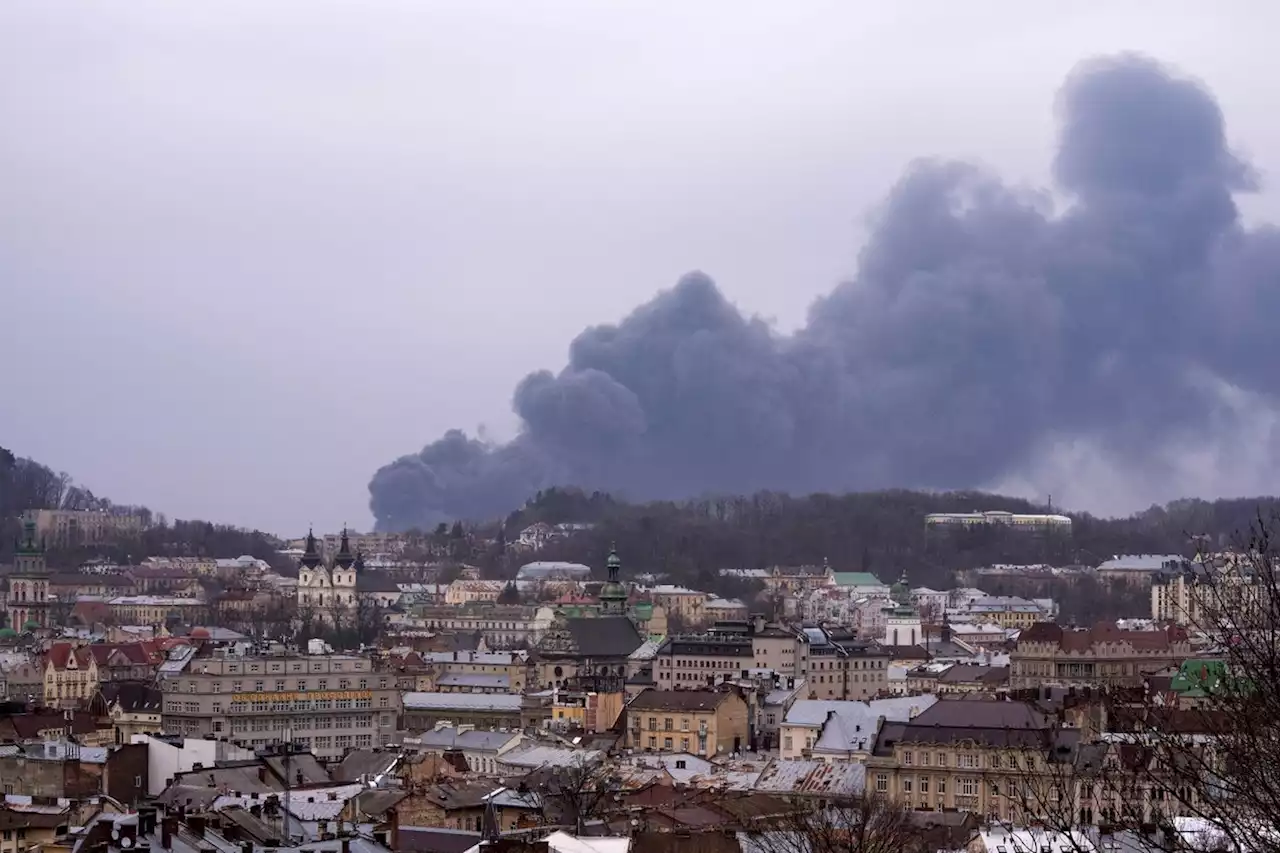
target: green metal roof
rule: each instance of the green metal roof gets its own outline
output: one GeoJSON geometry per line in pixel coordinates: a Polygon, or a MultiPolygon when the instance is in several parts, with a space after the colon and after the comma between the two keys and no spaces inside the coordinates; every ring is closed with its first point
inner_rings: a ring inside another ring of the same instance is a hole
{"type": "Polygon", "coordinates": [[[873,574],[868,572],[834,572],[834,581],[837,585],[844,586],[879,586],[884,584],[873,574]]]}

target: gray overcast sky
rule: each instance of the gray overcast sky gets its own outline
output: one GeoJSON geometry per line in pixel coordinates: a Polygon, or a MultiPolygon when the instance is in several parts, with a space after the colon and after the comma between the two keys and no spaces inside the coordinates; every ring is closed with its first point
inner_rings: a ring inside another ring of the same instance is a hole
{"type": "MultiPolygon", "coordinates": [[[[1123,49],[1148,53],[1206,81],[1223,107],[1231,142],[1268,177],[1276,173],[1280,139],[1271,83],[1280,10],[1274,3],[776,2],[382,2],[58,3],[6,0],[0,7],[0,278],[5,324],[0,354],[8,368],[0,410],[0,443],[68,472],[97,492],[182,517],[203,517],[294,534],[303,527],[369,526],[367,481],[377,467],[457,426],[511,436],[510,390],[530,369],[562,367],[569,341],[588,324],[615,320],[690,269],[706,270],[741,308],[793,329],[812,301],[853,270],[865,218],[914,156],[939,155],[988,163],[1013,182],[1047,185],[1056,90],[1078,60],[1123,49]]],[[[1274,191],[1244,201],[1250,219],[1280,220],[1274,191]]]]}

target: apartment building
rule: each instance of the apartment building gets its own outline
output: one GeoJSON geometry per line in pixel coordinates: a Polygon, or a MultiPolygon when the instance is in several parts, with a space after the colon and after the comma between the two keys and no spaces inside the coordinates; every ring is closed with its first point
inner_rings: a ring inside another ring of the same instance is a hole
{"type": "Polygon", "coordinates": [[[153,679],[156,666],[163,658],[153,645],[141,642],[118,644],[98,643],[80,646],[64,642],[52,644],[45,658],[43,692],[46,704],[57,707],[74,707],[94,697],[103,684],[115,682],[144,682],[153,679]]]}
{"type": "Polygon", "coordinates": [[[778,623],[768,623],[758,615],[752,620],[750,634],[756,668],[771,670],[780,675],[803,679],[808,669],[808,639],[805,634],[778,623]]]}
{"type": "Polygon", "coordinates": [[[163,725],[165,732],[195,737],[208,735],[254,748],[290,738],[322,758],[340,758],[346,749],[378,746],[395,741],[401,696],[390,673],[375,670],[371,658],[348,654],[304,655],[282,652],[245,655],[203,650],[161,664],[157,682],[164,696],[163,725]]]}
{"type": "Polygon", "coordinates": [[[449,584],[445,594],[445,603],[449,605],[461,605],[476,602],[496,602],[506,585],[502,580],[481,580],[459,579],[449,584]]]}
{"type": "Polygon", "coordinates": [[[48,592],[56,600],[62,602],[73,602],[80,596],[108,598],[131,594],[137,591],[133,581],[124,575],[78,573],[57,573],[48,575],[48,592]]]}
{"type": "Polygon", "coordinates": [[[489,689],[493,692],[521,693],[526,685],[529,665],[528,652],[523,650],[511,651],[485,652],[462,650],[447,652],[421,652],[419,657],[423,663],[434,670],[436,689],[445,690],[457,688],[463,693],[466,686],[489,689]]]}
{"type": "Polygon", "coordinates": [[[175,618],[186,624],[198,624],[206,620],[209,608],[203,600],[188,597],[156,595],[117,596],[105,602],[117,623],[139,625],[161,625],[171,618],[175,618]]]}
{"type": "Polygon", "coordinates": [[[907,722],[938,701],[934,695],[924,695],[883,699],[869,702],[834,700],[798,700],[791,706],[780,726],[780,758],[785,760],[814,759],[830,762],[866,762],[873,752],[880,727],[885,722],[907,722]]]}
{"type": "Polygon", "coordinates": [[[749,744],[748,704],[736,690],[672,690],[660,689],[644,691],[627,705],[627,747],[636,750],[689,753],[708,758],[744,750],[749,744]]]}
{"type": "Polygon", "coordinates": [[[403,694],[403,727],[407,732],[420,733],[435,729],[439,725],[464,726],[469,725],[479,730],[518,731],[526,728],[546,726],[550,719],[552,696],[550,691],[523,695],[503,694],[454,693],[434,691],[416,691],[403,694]]]}
{"type": "MultiPolygon", "coordinates": [[[[1051,715],[1027,700],[941,700],[907,722],[885,722],[880,729],[873,755],[867,759],[866,789],[912,809],[966,811],[986,818],[992,824],[1028,826],[1051,816],[1072,815],[1083,826],[1114,824],[1118,815],[1135,815],[1145,823],[1197,812],[1196,806],[1168,793],[1173,786],[1183,784],[1175,770],[1170,777],[1160,750],[1135,750],[1126,740],[1100,736],[1105,729],[1095,724],[1099,709],[1087,696],[1082,703],[1070,703],[1051,715]]],[[[1196,750],[1194,761],[1206,761],[1206,755],[1196,750]]]]}
{"type": "Polygon", "coordinates": [[[706,633],[672,637],[663,642],[654,658],[654,677],[660,689],[690,688],[712,686],[723,679],[743,677],[755,664],[753,639],[748,636],[706,633]]]}
{"type": "Polygon", "coordinates": [[[1150,630],[1122,630],[1113,623],[1101,623],[1089,629],[1065,628],[1054,623],[1041,622],[1022,632],[1011,656],[1010,687],[1017,689],[1044,685],[1067,686],[1109,685],[1114,686],[1142,686],[1145,676],[1165,669],[1177,667],[1193,653],[1186,630],[1179,626],[1150,630]]]}
{"type": "Polygon", "coordinates": [[[961,609],[970,620],[982,623],[996,624],[1003,628],[1027,628],[1036,623],[1053,616],[1034,601],[1015,596],[988,596],[974,599],[961,609]]]}
{"type": "Polygon", "coordinates": [[[1057,727],[1054,720],[1027,702],[940,700],[906,722],[885,722],[880,728],[873,755],[867,759],[867,789],[912,809],[953,809],[972,812],[1001,822],[1026,818],[1020,795],[1037,774],[1051,775],[1046,760],[1073,762],[1081,740],[1081,730],[1057,727]]]}
{"type": "Polygon", "coordinates": [[[442,722],[418,735],[412,735],[405,738],[404,745],[421,754],[443,756],[447,753],[460,752],[465,759],[468,769],[476,773],[496,775],[499,771],[498,762],[502,755],[520,745],[525,736],[517,730],[498,731],[480,730],[469,724],[452,726],[442,722]]]}
{"type": "Polygon", "coordinates": [[[1159,555],[1141,554],[1116,556],[1099,564],[1094,571],[1099,581],[1124,583],[1133,586],[1149,586],[1158,574],[1168,574],[1181,570],[1187,562],[1183,557],[1176,555],[1159,555]]]}
{"type": "Polygon", "coordinates": [[[533,646],[551,626],[555,616],[553,608],[543,606],[503,605],[481,602],[472,602],[461,606],[427,605],[419,607],[416,612],[416,623],[431,630],[446,630],[461,633],[480,633],[489,647],[508,647],[525,643],[533,646]]]}
{"type": "Polygon", "coordinates": [[[733,620],[742,620],[748,618],[749,610],[746,604],[738,599],[711,598],[706,601],[703,607],[703,617],[711,622],[733,620]]]}
{"type": "Polygon", "coordinates": [[[672,584],[659,584],[645,591],[649,599],[655,606],[662,607],[670,618],[674,618],[686,626],[704,625],[711,620],[704,612],[705,603],[713,598],[706,593],[672,584]]]}
{"type": "Polygon", "coordinates": [[[95,543],[115,536],[136,535],[146,528],[146,519],[139,515],[123,514],[94,510],[39,509],[27,511],[25,520],[34,523],[39,539],[53,543],[95,543]]]}
{"type": "Polygon", "coordinates": [[[809,699],[846,700],[865,700],[885,694],[888,689],[888,668],[891,657],[890,650],[878,643],[861,639],[851,632],[832,628],[804,628],[803,632],[807,639],[807,666],[804,677],[809,699]]]}
{"type": "Polygon", "coordinates": [[[1255,581],[1253,562],[1231,553],[1187,563],[1179,570],[1156,574],[1152,579],[1151,596],[1152,620],[1195,628],[1211,633],[1219,631],[1224,625],[1239,626],[1246,624],[1251,617],[1257,619],[1256,624],[1266,624],[1264,585],[1255,581]]]}

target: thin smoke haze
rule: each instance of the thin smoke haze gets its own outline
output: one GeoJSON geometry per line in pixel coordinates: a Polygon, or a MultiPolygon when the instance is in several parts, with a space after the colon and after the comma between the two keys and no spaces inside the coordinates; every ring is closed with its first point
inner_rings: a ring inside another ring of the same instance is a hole
{"type": "Polygon", "coordinates": [[[1052,194],[1011,187],[987,170],[961,162],[919,161],[906,171],[880,209],[855,274],[813,305],[803,328],[788,336],[731,306],[707,275],[692,272],[618,323],[587,328],[572,343],[564,370],[529,373],[513,392],[521,433],[503,445],[455,431],[377,470],[369,486],[372,510],[382,530],[430,525],[442,519],[491,517],[509,512],[540,487],[557,484],[613,491],[634,498],[680,497],[713,492],[849,490],[889,487],[966,488],[1029,479],[1051,449],[1087,445],[1131,472],[1160,476],[1173,448],[1198,447],[1244,426],[1240,398],[1270,408],[1280,387],[1274,366],[1280,342],[1269,321],[1280,314],[1280,242],[1274,229],[1244,227],[1234,197],[1259,188],[1252,168],[1229,149],[1219,104],[1205,87],[1146,57],[1126,55],[1086,62],[1067,78],[1056,106],[1060,126],[1052,194]]]}

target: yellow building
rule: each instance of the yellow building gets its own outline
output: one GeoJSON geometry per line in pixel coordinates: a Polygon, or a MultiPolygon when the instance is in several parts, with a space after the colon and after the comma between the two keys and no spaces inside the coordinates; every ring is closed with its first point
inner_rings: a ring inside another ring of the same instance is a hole
{"type": "Polygon", "coordinates": [[[496,602],[505,587],[505,582],[497,580],[464,580],[460,579],[451,583],[445,593],[445,603],[451,605],[461,605],[473,602],[496,602]]]}
{"type": "Polygon", "coordinates": [[[22,811],[4,807],[0,812],[0,853],[20,853],[29,849],[39,848],[45,849],[55,841],[60,831],[64,835],[74,820],[70,810],[55,813],[22,811]]]}
{"type": "Polygon", "coordinates": [[[748,705],[736,689],[720,690],[648,690],[641,693],[627,705],[627,748],[655,752],[687,752],[708,758],[746,749],[748,745],[748,705]]]}
{"type": "Polygon", "coordinates": [[[703,612],[705,605],[712,598],[706,593],[670,584],[662,584],[647,590],[646,594],[653,604],[664,609],[669,619],[673,617],[686,625],[696,625],[707,621],[703,612]]]}
{"type": "Polygon", "coordinates": [[[98,692],[100,679],[96,659],[87,647],[76,647],[69,643],[55,643],[46,655],[44,682],[44,698],[46,704],[56,707],[73,707],[80,703],[89,701],[98,692]]]}
{"type": "Polygon", "coordinates": [[[156,625],[163,624],[172,616],[187,624],[198,624],[205,620],[208,608],[205,602],[194,598],[173,596],[139,595],[137,596],[122,596],[111,599],[107,602],[113,617],[118,622],[129,624],[156,625]]]}
{"type": "Polygon", "coordinates": [[[967,609],[967,613],[978,622],[997,625],[1003,628],[1023,629],[1052,616],[1033,601],[1014,596],[990,596],[972,600],[967,609]]]}

